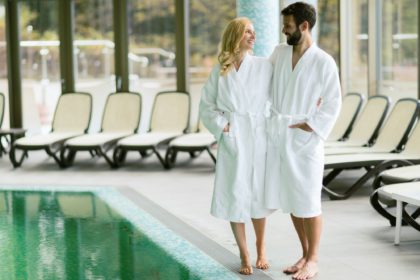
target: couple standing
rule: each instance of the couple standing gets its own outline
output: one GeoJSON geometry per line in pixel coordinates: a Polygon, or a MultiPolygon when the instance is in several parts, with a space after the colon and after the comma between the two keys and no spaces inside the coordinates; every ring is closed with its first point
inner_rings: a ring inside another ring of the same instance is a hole
{"type": "Polygon", "coordinates": [[[324,161],[323,144],[331,130],[340,110],[341,98],[339,79],[336,65],[333,58],[317,47],[311,37],[311,30],[316,21],[316,12],[313,6],[298,1],[282,10],[283,20],[283,32],[287,38],[287,43],[277,46],[269,59],[250,56],[255,40],[255,32],[252,24],[248,18],[236,18],[228,24],[223,34],[219,56],[219,64],[215,66],[203,90],[200,105],[200,115],[204,124],[215,136],[219,143],[214,192],[211,209],[212,215],[229,221],[240,251],[241,265],[240,274],[252,274],[252,267],[246,243],[245,222],[252,220],[256,236],[257,256],[256,267],[263,270],[269,267],[265,254],[264,236],[266,217],[278,208],[290,214],[302,247],[302,257],[293,265],[284,269],[285,273],[292,274],[294,279],[310,279],[318,272],[318,250],[322,226],[321,207],[321,195],[324,161]]]}

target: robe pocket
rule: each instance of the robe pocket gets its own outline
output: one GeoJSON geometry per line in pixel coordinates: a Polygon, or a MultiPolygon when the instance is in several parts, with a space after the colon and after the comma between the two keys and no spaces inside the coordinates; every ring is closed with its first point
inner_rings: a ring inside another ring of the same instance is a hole
{"type": "Polygon", "coordinates": [[[232,155],[236,155],[237,154],[237,150],[236,137],[234,137],[231,133],[227,132],[223,132],[222,137],[222,143],[224,148],[228,153],[232,155]]]}
{"type": "Polygon", "coordinates": [[[313,133],[314,132],[309,132],[302,130],[304,129],[296,128],[292,128],[293,130],[293,135],[294,135],[293,139],[297,146],[300,147],[307,145],[311,140],[313,133]]]}

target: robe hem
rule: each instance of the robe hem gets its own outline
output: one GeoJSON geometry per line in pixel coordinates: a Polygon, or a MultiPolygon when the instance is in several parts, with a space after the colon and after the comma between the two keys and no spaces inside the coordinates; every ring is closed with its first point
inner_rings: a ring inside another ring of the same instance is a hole
{"type": "Polygon", "coordinates": [[[240,223],[246,223],[250,221],[252,220],[250,219],[260,219],[265,218],[272,214],[275,210],[274,210],[264,215],[255,216],[253,217],[249,216],[248,218],[244,219],[228,217],[224,215],[216,214],[212,212],[210,213],[213,217],[231,222],[240,223]]]}

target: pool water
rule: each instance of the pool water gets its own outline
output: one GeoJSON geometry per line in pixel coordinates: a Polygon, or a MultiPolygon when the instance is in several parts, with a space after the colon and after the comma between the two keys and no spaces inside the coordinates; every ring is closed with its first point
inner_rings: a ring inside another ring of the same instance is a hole
{"type": "MultiPolygon", "coordinates": [[[[179,257],[189,245],[177,237],[171,236],[172,232],[157,225],[159,231],[143,233],[138,224],[130,221],[93,192],[30,191],[2,190],[0,196],[0,279],[138,279],[233,279],[233,275],[218,266],[219,272],[209,272],[215,264],[204,257],[203,261],[211,264],[206,269],[210,274],[201,274],[188,267],[188,259],[192,256],[203,257],[193,248],[187,255],[179,257]],[[169,239],[170,244],[179,243],[179,247],[174,254],[153,237],[169,239]],[[180,261],[185,258],[186,262],[180,261]]],[[[150,224],[150,217],[145,225],[149,231],[154,225],[150,224]]],[[[144,213],[134,213],[132,208],[129,213],[140,215],[144,213]]]]}

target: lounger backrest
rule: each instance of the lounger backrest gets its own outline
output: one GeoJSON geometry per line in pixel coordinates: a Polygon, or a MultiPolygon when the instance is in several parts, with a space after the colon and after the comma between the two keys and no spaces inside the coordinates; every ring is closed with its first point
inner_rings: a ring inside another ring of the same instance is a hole
{"type": "Polygon", "coordinates": [[[201,120],[199,120],[198,125],[198,132],[203,133],[209,133],[208,129],[206,128],[201,120]]]}
{"type": "Polygon", "coordinates": [[[377,139],[374,145],[390,151],[397,149],[400,149],[405,142],[417,118],[419,110],[419,102],[415,99],[409,98],[405,98],[399,100],[395,105],[390,114],[385,122],[383,127],[380,131],[377,139]]]}
{"type": "Polygon", "coordinates": [[[90,122],[92,110],[92,98],[90,94],[86,93],[65,93],[60,96],[57,104],[52,124],[52,132],[70,132],[83,133],[87,131],[90,122]]]}
{"type": "Polygon", "coordinates": [[[125,132],[132,133],[137,132],[139,124],[141,113],[141,95],[137,93],[125,92],[119,92],[117,93],[113,93],[108,96],[105,106],[103,116],[101,128],[101,132],[125,132]]]}
{"type": "Polygon", "coordinates": [[[420,153],[420,121],[417,121],[417,123],[408,138],[408,140],[402,153],[412,154],[419,155],[420,153]]]}
{"type": "Polygon", "coordinates": [[[5,102],[5,98],[4,94],[0,92],[0,127],[1,129],[4,117],[5,102]]]}
{"type": "Polygon", "coordinates": [[[173,132],[180,133],[184,132],[188,128],[190,112],[190,98],[189,94],[185,92],[169,91],[165,91],[157,94],[155,98],[153,107],[150,125],[150,131],[155,132],[173,132]]]}
{"type": "Polygon", "coordinates": [[[358,93],[350,93],[344,96],[340,113],[331,133],[327,140],[336,141],[341,139],[345,139],[351,131],[353,124],[357,117],[358,113],[359,113],[363,103],[363,96],[358,93]]]}
{"type": "Polygon", "coordinates": [[[359,116],[356,120],[352,130],[349,136],[349,141],[353,141],[361,143],[369,143],[376,139],[377,134],[385,119],[390,106],[390,99],[385,96],[373,96],[368,99],[367,103],[363,109],[359,116]]]}

